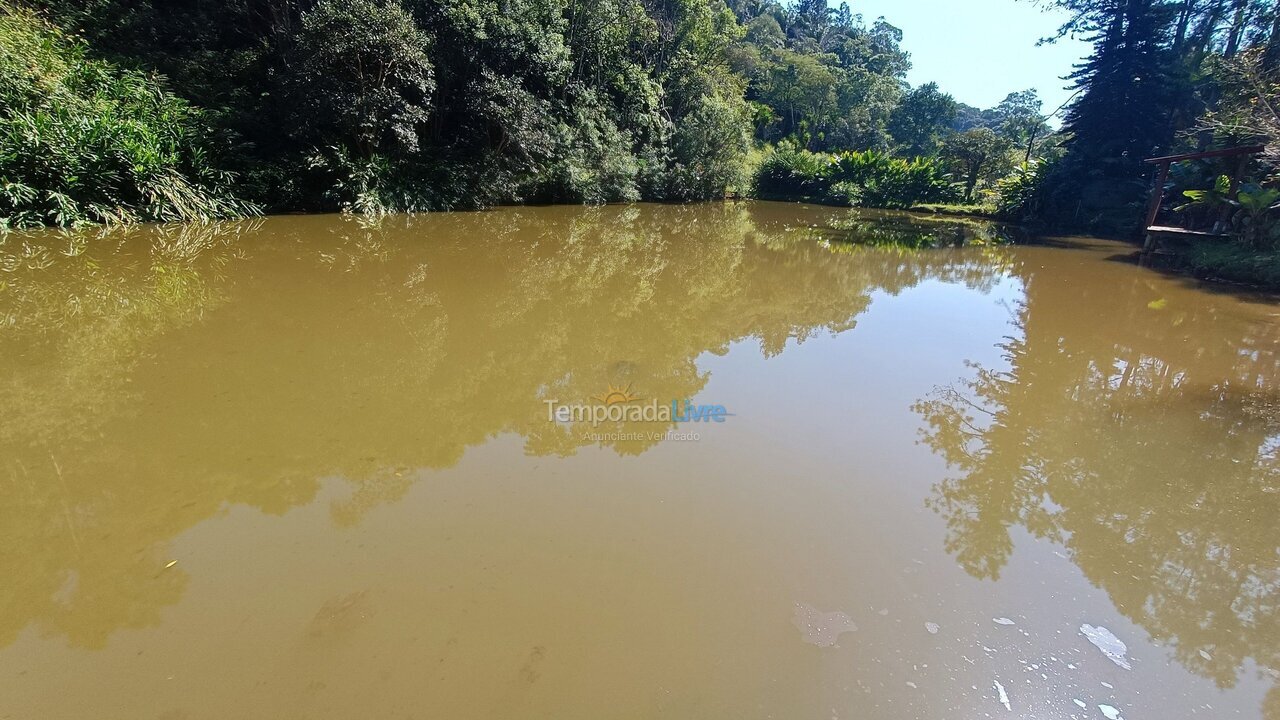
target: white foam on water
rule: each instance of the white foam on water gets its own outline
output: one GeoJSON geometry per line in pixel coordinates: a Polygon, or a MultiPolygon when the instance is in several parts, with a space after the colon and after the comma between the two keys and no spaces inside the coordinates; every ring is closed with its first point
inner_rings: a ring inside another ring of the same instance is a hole
{"type": "Polygon", "coordinates": [[[1095,627],[1086,623],[1081,625],[1080,632],[1096,647],[1117,665],[1127,670],[1131,669],[1130,661],[1126,658],[1127,650],[1126,644],[1105,627],[1099,626],[1095,627]]]}
{"type": "Polygon", "coordinates": [[[1004,686],[997,680],[994,680],[993,688],[997,690],[999,702],[1008,710],[1011,711],[1011,706],[1010,701],[1004,686]]]}

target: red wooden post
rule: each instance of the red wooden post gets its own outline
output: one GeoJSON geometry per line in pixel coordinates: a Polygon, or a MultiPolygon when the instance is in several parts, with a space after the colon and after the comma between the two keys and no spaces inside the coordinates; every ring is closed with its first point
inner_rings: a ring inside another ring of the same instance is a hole
{"type": "Polygon", "coordinates": [[[1154,225],[1156,219],[1163,199],[1164,191],[1164,186],[1167,181],[1170,165],[1169,161],[1161,162],[1154,187],[1150,198],[1146,220],[1146,228],[1154,225]]]}
{"type": "MultiPolygon", "coordinates": [[[[1164,193],[1164,186],[1168,176],[1171,161],[1165,160],[1160,163],[1155,185],[1153,189],[1149,203],[1144,230],[1153,226],[1161,205],[1164,193]]],[[[1155,236],[1147,231],[1143,251],[1148,252],[1155,249],[1155,236]]]]}

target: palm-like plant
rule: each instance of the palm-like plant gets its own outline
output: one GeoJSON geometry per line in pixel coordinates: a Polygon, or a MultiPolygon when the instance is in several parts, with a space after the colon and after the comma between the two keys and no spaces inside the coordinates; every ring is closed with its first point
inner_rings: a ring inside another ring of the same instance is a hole
{"type": "Polygon", "coordinates": [[[1238,209],[1232,219],[1233,226],[1243,239],[1258,249],[1275,241],[1278,228],[1274,211],[1280,210],[1280,189],[1266,188],[1250,183],[1240,190],[1234,200],[1228,201],[1238,209]]]}

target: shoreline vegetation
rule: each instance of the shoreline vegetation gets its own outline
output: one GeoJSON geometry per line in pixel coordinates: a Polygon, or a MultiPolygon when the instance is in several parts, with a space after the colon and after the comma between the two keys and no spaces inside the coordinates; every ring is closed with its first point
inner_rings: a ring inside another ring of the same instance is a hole
{"type": "Polygon", "coordinates": [[[0,231],[28,227],[205,220],[280,212],[412,212],[529,203],[683,202],[748,197],[998,220],[1038,230],[1137,239],[1152,182],[1143,158],[1177,151],[1259,144],[1267,149],[1241,169],[1215,159],[1177,164],[1169,176],[1162,213],[1169,223],[1226,236],[1172,247],[1174,264],[1195,275],[1280,288],[1280,7],[1260,0],[1045,0],[1069,15],[1061,31],[1091,37],[1095,52],[1070,76],[1077,92],[1067,106],[1046,114],[1034,89],[1014,91],[995,107],[982,110],[959,103],[934,83],[909,86],[902,32],[884,17],[872,21],[825,0],[285,0],[206,3],[195,0],[0,0],[0,231]],[[1225,178],[1243,169],[1243,182],[1228,186],[1225,178]]]}

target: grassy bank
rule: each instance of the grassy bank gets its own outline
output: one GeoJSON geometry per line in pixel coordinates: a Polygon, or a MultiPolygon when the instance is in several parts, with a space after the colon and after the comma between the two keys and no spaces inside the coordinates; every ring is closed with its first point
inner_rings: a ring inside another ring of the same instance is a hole
{"type": "Polygon", "coordinates": [[[1191,241],[1173,248],[1173,263],[1174,267],[1202,279],[1246,284],[1270,290],[1280,290],[1280,249],[1257,250],[1243,242],[1220,241],[1191,241]]]}

